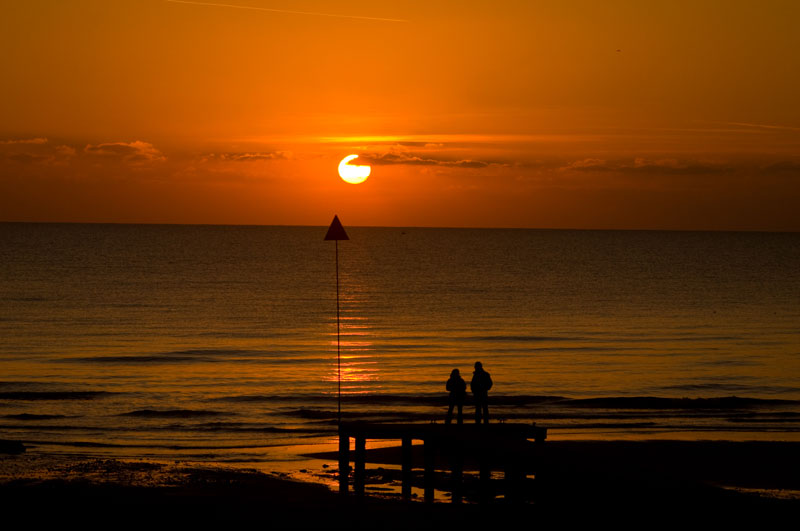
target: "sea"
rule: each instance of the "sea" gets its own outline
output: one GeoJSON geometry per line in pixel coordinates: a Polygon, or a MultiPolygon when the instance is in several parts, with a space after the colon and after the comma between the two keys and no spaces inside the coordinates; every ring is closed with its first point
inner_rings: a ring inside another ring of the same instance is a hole
{"type": "MultiPolygon", "coordinates": [[[[23,441],[30,450],[127,458],[240,464],[266,469],[278,462],[302,462],[309,448],[335,448],[338,421],[442,423],[448,406],[445,383],[454,367],[469,381],[476,360],[491,374],[490,413],[492,422],[534,423],[548,429],[548,440],[589,439],[800,440],[800,233],[404,228],[346,227],[350,240],[325,241],[326,227],[0,223],[0,439],[23,441]]],[[[464,422],[472,422],[474,411],[468,399],[464,422]]]]}

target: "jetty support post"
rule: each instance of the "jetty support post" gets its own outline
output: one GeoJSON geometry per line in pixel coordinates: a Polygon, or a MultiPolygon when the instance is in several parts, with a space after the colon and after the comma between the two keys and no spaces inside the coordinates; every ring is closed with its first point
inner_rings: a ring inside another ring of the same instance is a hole
{"type": "Polygon", "coordinates": [[[482,450],[479,456],[479,496],[481,503],[488,503],[494,496],[491,490],[492,489],[491,482],[491,466],[488,457],[484,451],[482,450]]]}
{"type": "Polygon", "coordinates": [[[404,437],[402,440],[402,470],[401,474],[402,490],[402,498],[407,501],[411,499],[412,467],[412,439],[408,437],[404,437]]]}
{"type": "Polygon", "coordinates": [[[354,474],[354,491],[356,495],[363,496],[365,491],[365,462],[366,456],[365,452],[366,440],[362,434],[361,436],[355,436],[354,474]]]}
{"type": "Polygon", "coordinates": [[[525,475],[522,464],[517,460],[511,458],[506,464],[504,472],[505,493],[505,497],[508,502],[515,503],[522,503],[524,499],[523,491],[525,475]]]}
{"type": "Polygon", "coordinates": [[[347,494],[348,490],[349,463],[350,461],[349,457],[350,439],[349,434],[340,429],[339,434],[339,492],[342,494],[347,494]]]}
{"type": "Polygon", "coordinates": [[[458,504],[462,503],[463,497],[463,473],[464,451],[463,446],[460,441],[452,441],[451,454],[451,477],[452,483],[451,490],[452,496],[451,500],[453,504],[458,504]]]}
{"type": "Polygon", "coordinates": [[[424,501],[427,503],[433,503],[434,499],[434,488],[435,466],[437,448],[436,448],[435,437],[429,437],[424,440],[424,501]]]}

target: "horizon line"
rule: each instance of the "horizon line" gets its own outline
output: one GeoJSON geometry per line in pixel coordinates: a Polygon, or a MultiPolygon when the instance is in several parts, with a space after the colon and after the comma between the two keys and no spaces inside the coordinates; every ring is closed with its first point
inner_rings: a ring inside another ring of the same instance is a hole
{"type": "MultiPolygon", "coordinates": [[[[638,228],[597,228],[563,227],[523,227],[501,226],[484,227],[466,226],[424,226],[402,225],[354,225],[342,223],[348,228],[409,229],[479,230],[518,230],[541,231],[573,231],[616,232],[686,232],[749,233],[798,234],[800,230],[740,229],[718,229],[638,228]]],[[[165,222],[124,222],[102,221],[26,221],[0,220],[0,224],[97,225],[165,226],[228,227],[244,227],[323,228],[328,227],[329,223],[321,225],[305,224],[267,224],[245,223],[187,223],[165,222]]]]}

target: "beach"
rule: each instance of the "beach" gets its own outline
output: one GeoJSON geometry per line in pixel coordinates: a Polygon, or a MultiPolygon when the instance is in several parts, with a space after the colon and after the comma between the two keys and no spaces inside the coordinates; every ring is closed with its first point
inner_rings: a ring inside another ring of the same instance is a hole
{"type": "MultiPolygon", "coordinates": [[[[360,499],[353,495],[343,496],[323,485],[293,481],[288,476],[236,467],[97,458],[29,452],[0,457],[0,490],[6,518],[33,523],[74,523],[96,525],[112,522],[165,524],[260,523],[292,528],[323,526],[330,528],[433,528],[450,522],[470,528],[490,522],[510,525],[521,517],[538,522],[602,521],[634,524],[644,518],[673,523],[686,519],[711,522],[759,521],[766,527],[784,517],[800,514],[800,448],[799,443],[694,441],[549,441],[537,447],[537,474],[527,480],[525,503],[513,505],[502,498],[502,475],[493,481],[498,496],[488,504],[473,503],[468,497],[463,504],[440,503],[426,504],[416,497],[408,503],[387,492],[385,486],[396,480],[394,469],[399,463],[399,447],[367,449],[367,497],[360,499]]],[[[447,487],[446,467],[438,467],[439,487],[447,487]]],[[[318,455],[320,467],[336,456],[318,455]]],[[[320,473],[334,474],[335,470],[318,469],[320,473]]],[[[465,466],[469,478],[470,463],[465,466]]]]}

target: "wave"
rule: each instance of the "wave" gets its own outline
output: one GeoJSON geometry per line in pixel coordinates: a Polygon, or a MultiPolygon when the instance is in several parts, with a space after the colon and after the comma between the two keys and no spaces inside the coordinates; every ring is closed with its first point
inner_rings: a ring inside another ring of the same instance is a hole
{"type": "Polygon", "coordinates": [[[24,440],[25,445],[49,445],[69,447],[90,448],[128,448],[151,449],[182,450],[225,450],[248,449],[271,448],[284,445],[280,444],[248,444],[216,445],[189,445],[167,444],[131,444],[109,443],[86,441],[54,441],[32,440],[24,440]]]}
{"type": "Polygon", "coordinates": [[[514,335],[487,335],[458,337],[458,341],[495,342],[499,343],[506,342],[524,343],[529,342],[573,342],[580,343],[591,341],[612,342],[616,344],[635,343],[687,342],[722,342],[739,341],[744,338],[737,336],[718,336],[697,334],[677,335],[655,336],[650,335],[644,336],[633,335],[598,337],[588,337],[576,336],[572,337],[558,336],[514,335]]]}
{"type": "Polygon", "coordinates": [[[673,398],[651,397],[618,397],[575,399],[565,399],[560,404],[574,407],[612,409],[739,409],[766,406],[793,406],[800,405],[800,401],[795,400],[748,398],[744,397],[728,396],[729,397],[706,398],[673,398]]]}
{"type": "Polygon", "coordinates": [[[579,424],[565,423],[560,424],[556,423],[547,423],[548,430],[569,429],[575,429],[577,428],[582,430],[587,429],[597,430],[608,429],[652,429],[657,428],[664,429],[668,426],[655,422],[649,421],[640,421],[638,422],[611,422],[607,423],[601,422],[587,423],[583,422],[579,424]]]}
{"type": "Polygon", "coordinates": [[[800,432],[800,426],[771,426],[761,425],[757,426],[735,425],[723,422],[707,425],[690,425],[678,423],[657,421],[659,422],[606,423],[547,423],[546,426],[550,431],[561,430],[601,433],[606,430],[617,432],[622,429],[628,433],[671,433],[690,432],[719,433],[723,432],[744,433],[796,433],[800,432]]]}
{"type": "Polygon", "coordinates": [[[94,363],[125,364],[130,364],[149,363],[156,364],[165,363],[208,362],[219,361],[212,358],[207,358],[196,356],[174,356],[170,357],[162,355],[149,355],[145,356],[135,355],[127,356],[101,356],[79,357],[54,360],[61,362],[94,363]]]}
{"type": "Polygon", "coordinates": [[[250,355],[258,354],[259,355],[269,354],[269,352],[255,350],[233,349],[204,349],[185,349],[165,352],[163,355],[168,356],[191,356],[195,355],[212,356],[250,355]]]}
{"type": "Polygon", "coordinates": [[[42,384],[36,382],[26,381],[0,381],[0,388],[4,388],[31,387],[38,386],[42,384]]]}
{"type": "Polygon", "coordinates": [[[588,338],[578,337],[559,337],[539,336],[517,335],[490,335],[486,336],[470,336],[459,338],[459,340],[469,341],[490,342],[534,342],[557,341],[586,341],[588,338]]]}
{"type": "MultiPolygon", "coordinates": [[[[363,420],[370,419],[385,422],[395,421],[400,422],[430,421],[438,419],[442,416],[437,412],[436,413],[404,410],[402,411],[356,411],[351,409],[341,411],[341,418],[349,420],[363,420]]],[[[339,415],[337,410],[331,410],[312,408],[304,408],[293,410],[285,411],[278,414],[288,417],[299,418],[307,420],[328,421],[335,422],[339,415]]]]}
{"type": "Polygon", "coordinates": [[[793,394],[800,393],[800,388],[796,387],[782,386],[778,386],[762,387],[730,383],[703,383],[699,384],[688,384],[664,386],[658,389],[669,391],[706,391],[729,392],[753,392],[769,394],[793,394]]]}
{"type": "Polygon", "coordinates": [[[21,424],[19,425],[7,424],[5,425],[0,425],[0,429],[11,430],[44,430],[52,432],[69,431],[103,432],[110,431],[140,431],[138,430],[121,427],[104,427],[94,426],[72,425],[51,425],[29,424],[21,424]]]}
{"type": "Polygon", "coordinates": [[[245,423],[221,422],[213,422],[196,425],[186,427],[187,430],[194,431],[231,432],[254,433],[296,434],[309,434],[326,433],[331,431],[330,429],[318,428],[284,428],[272,426],[261,426],[245,423]]]}
{"type": "Polygon", "coordinates": [[[726,419],[730,422],[737,423],[772,423],[781,424],[800,423],[800,416],[786,416],[788,417],[771,415],[766,415],[762,418],[754,417],[737,417],[726,419]]]}
{"type": "Polygon", "coordinates": [[[262,361],[267,360],[271,363],[289,363],[293,364],[306,363],[316,363],[327,360],[327,358],[312,357],[297,357],[295,351],[288,352],[229,349],[189,349],[152,354],[105,356],[88,356],[53,359],[56,362],[95,363],[122,364],[157,364],[190,363],[202,362],[207,363],[235,361],[239,362],[262,361]]]}
{"type": "Polygon", "coordinates": [[[26,297],[4,297],[0,298],[0,301],[5,302],[47,302],[51,300],[50,298],[39,296],[28,296],[26,297]]]}
{"type": "Polygon", "coordinates": [[[66,418],[68,417],[64,415],[36,414],[22,413],[24,414],[18,414],[4,415],[2,418],[17,420],[29,421],[40,420],[50,420],[66,418]]]}
{"type": "Polygon", "coordinates": [[[191,418],[215,416],[222,416],[229,415],[232,413],[225,413],[216,411],[202,410],[189,410],[185,409],[165,410],[142,409],[120,414],[119,416],[141,417],[148,418],[191,418]]]}
{"type": "Polygon", "coordinates": [[[106,391],[6,391],[4,392],[0,391],[0,399],[11,400],[90,400],[116,394],[106,391]]]}
{"type": "MultiPolygon", "coordinates": [[[[33,424],[29,423],[21,424],[0,424],[0,430],[18,430],[24,432],[39,430],[50,432],[123,433],[134,435],[138,434],[162,432],[198,432],[284,434],[305,435],[327,433],[336,430],[335,425],[330,426],[320,426],[280,427],[269,425],[250,423],[222,422],[209,422],[194,424],[165,424],[152,426],[90,425],[71,425],[33,424]]],[[[329,416],[335,420],[337,414],[333,412],[329,416]]]]}
{"type": "MultiPolygon", "coordinates": [[[[299,348],[275,349],[266,350],[260,349],[211,348],[195,348],[193,349],[186,349],[166,351],[157,355],[159,357],[185,357],[200,356],[204,358],[221,358],[242,357],[260,359],[265,359],[281,361],[286,358],[292,361],[303,361],[307,359],[318,361],[326,358],[312,357],[297,357],[298,352],[304,352],[299,348]]],[[[259,338],[264,339],[262,334],[259,338]]],[[[268,337],[276,336],[275,334],[268,337]]]]}

